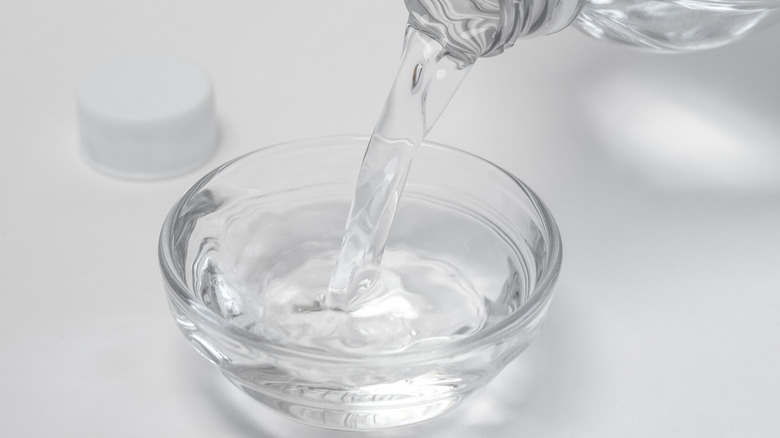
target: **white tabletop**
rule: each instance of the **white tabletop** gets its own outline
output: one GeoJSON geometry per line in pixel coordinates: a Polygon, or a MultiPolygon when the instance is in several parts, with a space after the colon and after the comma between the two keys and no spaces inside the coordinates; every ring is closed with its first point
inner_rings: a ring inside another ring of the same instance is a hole
{"type": "MultiPolygon", "coordinates": [[[[62,436],[341,437],[281,419],[234,389],[186,343],[169,316],[157,263],[157,234],[167,210],[188,185],[218,163],[261,146],[294,139],[345,133],[370,134],[396,69],[406,17],[403,1],[331,0],[265,1],[145,0],[118,2],[33,0],[0,6],[0,171],[3,205],[0,215],[0,271],[3,283],[0,311],[0,437],[62,436]],[[74,97],[76,79],[87,66],[109,55],[133,51],[161,51],[191,58],[211,73],[216,91],[222,138],[217,155],[205,166],[180,178],[151,182],[129,182],[98,174],[80,160],[76,140],[74,97]]],[[[572,29],[553,36],[521,42],[502,56],[479,61],[429,138],[483,155],[518,175],[542,196],[558,220],[564,239],[564,265],[548,323],[535,343],[486,390],[443,419],[379,436],[536,437],[778,436],[780,428],[780,174],[780,27],[726,48],[687,55],[652,55],[594,41],[572,29]]]]}

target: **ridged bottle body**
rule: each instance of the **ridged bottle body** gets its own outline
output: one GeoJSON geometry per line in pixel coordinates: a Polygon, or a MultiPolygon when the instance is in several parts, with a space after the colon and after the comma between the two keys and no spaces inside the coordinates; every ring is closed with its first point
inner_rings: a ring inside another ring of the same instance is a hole
{"type": "Polygon", "coordinates": [[[410,25],[427,34],[446,47],[448,54],[467,63],[472,63],[479,57],[495,55],[512,46],[517,39],[541,36],[557,32],[573,24],[587,34],[596,38],[661,51],[687,51],[717,47],[740,39],[779,20],[780,0],[405,0],[410,16],[410,25]]]}

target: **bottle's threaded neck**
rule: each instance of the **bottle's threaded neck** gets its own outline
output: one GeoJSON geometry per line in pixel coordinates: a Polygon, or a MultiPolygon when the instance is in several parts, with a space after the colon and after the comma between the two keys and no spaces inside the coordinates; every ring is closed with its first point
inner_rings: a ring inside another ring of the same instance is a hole
{"type": "Polygon", "coordinates": [[[559,31],[566,27],[575,19],[586,0],[404,0],[410,13],[409,24],[437,41],[444,46],[447,54],[469,64],[474,63],[478,57],[497,55],[512,46],[517,39],[545,35],[559,31]]]}

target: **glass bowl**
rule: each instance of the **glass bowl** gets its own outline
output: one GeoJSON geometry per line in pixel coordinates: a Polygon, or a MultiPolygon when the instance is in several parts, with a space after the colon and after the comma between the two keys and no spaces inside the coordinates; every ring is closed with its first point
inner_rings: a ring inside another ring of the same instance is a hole
{"type": "Polygon", "coordinates": [[[395,274],[388,276],[388,292],[373,299],[373,305],[350,312],[323,306],[329,278],[335,264],[367,137],[328,137],[269,146],[233,160],[205,175],[176,202],[163,224],[159,242],[159,258],[171,312],[188,341],[235,385],[268,408],[310,425],[343,430],[372,430],[413,424],[444,413],[489,382],[530,343],[546,315],[561,262],[561,242],[556,224],[542,201],[518,178],[477,156],[427,141],[417,151],[387,244],[382,266],[395,274]]]}

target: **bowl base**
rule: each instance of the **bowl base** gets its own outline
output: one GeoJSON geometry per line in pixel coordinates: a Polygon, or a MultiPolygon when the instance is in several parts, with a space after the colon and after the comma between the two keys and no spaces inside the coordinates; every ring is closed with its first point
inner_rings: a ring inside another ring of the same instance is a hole
{"type": "MultiPolygon", "coordinates": [[[[427,399],[421,398],[406,400],[402,403],[383,403],[380,395],[375,395],[374,407],[368,404],[358,405],[350,403],[338,403],[338,399],[348,398],[350,394],[360,397],[365,396],[363,388],[356,388],[352,391],[332,391],[331,398],[327,396],[327,391],[317,388],[297,387],[295,395],[286,400],[278,394],[269,394],[243,384],[230,376],[226,376],[236,386],[251,397],[269,408],[273,411],[293,420],[308,425],[328,429],[351,431],[367,431],[387,429],[409,426],[434,418],[456,407],[473,392],[459,392],[427,399]],[[309,399],[310,403],[301,403],[309,399]]],[[[389,394],[384,397],[393,398],[389,394]]]]}

